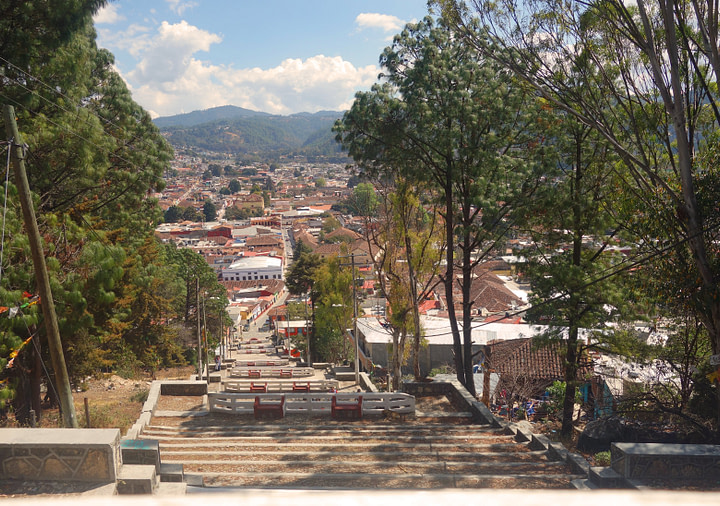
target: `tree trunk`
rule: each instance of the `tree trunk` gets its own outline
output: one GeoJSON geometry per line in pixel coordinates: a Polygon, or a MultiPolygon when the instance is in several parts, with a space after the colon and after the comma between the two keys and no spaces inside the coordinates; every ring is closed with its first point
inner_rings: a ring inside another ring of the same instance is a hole
{"type": "Polygon", "coordinates": [[[472,267],[473,265],[470,246],[472,239],[470,235],[470,226],[469,209],[464,205],[463,249],[462,270],[463,279],[462,284],[463,306],[463,363],[465,382],[463,383],[470,394],[475,398],[476,392],[472,367],[472,307],[473,301],[471,300],[472,276],[472,267]]]}
{"type": "Polygon", "coordinates": [[[399,328],[393,326],[393,331],[392,336],[393,344],[391,368],[392,372],[392,391],[397,391],[399,388],[399,379],[401,375],[401,354],[399,350],[399,328]]]}
{"type": "Polygon", "coordinates": [[[566,350],[565,377],[566,388],[563,403],[563,410],[561,432],[562,436],[568,436],[572,434],[575,402],[575,396],[577,388],[578,350],[578,329],[574,320],[571,319],[566,350]]]}

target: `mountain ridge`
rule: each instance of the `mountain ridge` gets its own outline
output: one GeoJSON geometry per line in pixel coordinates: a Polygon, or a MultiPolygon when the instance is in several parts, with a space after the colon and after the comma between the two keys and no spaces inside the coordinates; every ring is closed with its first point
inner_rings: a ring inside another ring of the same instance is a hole
{"type": "Polygon", "coordinates": [[[289,115],[274,115],[233,106],[222,106],[214,108],[155,119],[155,123],[172,145],[233,154],[246,154],[250,153],[262,155],[301,154],[312,156],[337,156],[341,154],[341,149],[334,139],[332,128],[336,120],[342,117],[343,111],[321,111],[314,113],[297,113],[289,115]]]}

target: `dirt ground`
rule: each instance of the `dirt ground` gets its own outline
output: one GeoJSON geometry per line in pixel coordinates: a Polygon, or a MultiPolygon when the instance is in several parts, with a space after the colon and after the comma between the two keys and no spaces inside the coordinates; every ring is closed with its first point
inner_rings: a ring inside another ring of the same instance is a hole
{"type": "MultiPolygon", "coordinates": [[[[126,379],[116,375],[109,375],[101,378],[91,378],[73,393],[76,416],[80,427],[106,428],[119,427],[123,435],[127,430],[138,418],[154,377],[149,376],[130,379],[126,379]],[[87,398],[88,411],[84,406],[87,398]],[[87,413],[91,419],[88,426],[87,413]]],[[[62,422],[58,408],[45,406],[39,417],[37,426],[44,428],[62,427],[62,422]]],[[[188,379],[194,371],[190,365],[176,368],[160,370],[155,375],[155,379],[188,379]]],[[[19,426],[11,414],[5,422],[0,422],[0,427],[15,427],[19,426]]]]}

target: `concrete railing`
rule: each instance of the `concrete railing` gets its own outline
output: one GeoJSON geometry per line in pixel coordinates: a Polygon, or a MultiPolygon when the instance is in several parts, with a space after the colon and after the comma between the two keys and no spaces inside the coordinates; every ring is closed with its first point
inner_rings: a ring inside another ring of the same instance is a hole
{"type": "Polygon", "coordinates": [[[245,414],[253,414],[254,401],[256,397],[269,400],[279,400],[284,397],[285,414],[326,414],[330,415],[332,399],[334,396],[340,401],[350,402],[357,399],[358,395],[362,396],[362,409],[363,415],[381,415],[387,410],[398,413],[405,414],[415,412],[415,397],[402,393],[312,393],[257,394],[229,393],[208,393],[208,401],[210,412],[245,414]]]}
{"type": "Polygon", "coordinates": [[[279,367],[286,366],[290,363],[287,359],[261,359],[255,360],[246,359],[242,360],[235,360],[235,367],[279,367]]]}
{"type": "Polygon", "coordinates": [[[267,392],[294,392],[293,388],[298,386],[302,387],[307,385],[311,392],[325,392],[336,391],[339,387],[339,382],[335,380],[314,380],[306,381],[276,380],[263,380],[259,381],[243,380],[226,380],[222,382],[223,391],[226,393],[247,393],[251,392],[251,385],[265,385],[267,392]]]}
{"type": "Polygon", "coordinates": [[[230,372],[230,376],[234,378],[256,378],[279,377],[306,377],[313,376],[315,372],[314,368],[310,367],[234,367],[230,372]]]}
{"type": "Polygon", "coordinates": [[[270,347],[268,348],[260,348],[256,349],[244,348],[233,351],[233,353],[244,354],[271,354],[276,352],[275,348],[270,347]]]}

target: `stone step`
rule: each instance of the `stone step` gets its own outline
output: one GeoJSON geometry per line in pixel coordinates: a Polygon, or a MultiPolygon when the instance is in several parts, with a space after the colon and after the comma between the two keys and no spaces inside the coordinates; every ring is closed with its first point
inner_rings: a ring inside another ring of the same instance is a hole
{"type": "Polygon", "coordinates": [[[159,442],[155,439],[121,439],[120,444],[121,456],[123,464],[136,465],[152,465],[159,469],[160,463],[159,442]]]}
{"type": "Polygon", "coordinates": [[[476,444],[503,443],[517,441],[514,437],[497,434],[486,434],[476,435],[470,434],[460,435],[426,434],[390,435],[384,436],[377,434],[373,435],[363,434],[333,434],[329,435],[321,433],[297,435],[293,434],[283,435],[269,435],[259,432],[254,436],[244,434],[240,435],[234,434],[230,431],[226,432],[191,433],[168,433],[160,434],[152,431],[141,436],[140,439],[149,438],[161,441],[165,441],[182,439],[191,440],[196,439],[211,440],[260,441],[281,441],[285,443],[312,441],[318,441],[331,442],[337,440],[351,440],[355,439],[367,441],[382,442],[431,442],[440,441],[476,444]]]}
{"type": "Polygon", "coordinates": [[[610,467],[591,467],[589,473],[588,479],[599,488],[609,489],[610,488],[627,488],[627,484],[624,478],[618,473],[610,467]]]}
{"type": "MultiPolygon", "coordinates": [[[[515,443],[475,444],[449,443],[391,443],[377,444],[370,446],[362,440],[327,442],[307,442],[283,443],[270,441],[257,443],[245,441],[234,441],[230,439],[221,441],[199,442],[189,442],[181,438],[170,440],[161,440],[161,453],[168,451],[183,451],[194,452],[198,450],[208,453],[216,451],[236,451],[251,450],[255,452],[273,452],[278,451],[301,452],[309,451],[314,452],[322,451],[327,453],[356,450],[358,452],[370,451],[377,452],[393,452],[405,454],[415,452],[429,452],[433,454],[440,452],[447,452],[470,454],[497,453],[506,453],[523,454],[531,451],[528,446],[515,443]]],[[[561,460],[554,458],[550,460],[561,460]]]]}
{"type": "Polygon", "coordinates": [[[163,496],[172,495],[185,495],[187,491],[188,484],[183,482],[160,482],[155,492],[155,495],[163,496]]]}
{"type": "Polygon", "coordinates": [[[160,482],[184,482],[184,468],[182,463],[166,462],[162,462],[159,467],[159,474],[160,482]]]}
{"type": "Polygon", "coordinates": [[[571,474],[565,463],[555,462],[440,462],[410,462],[406,461],[390,462],[338,461],[252,461],[221,459],[205,460],[185,460],[184,465],[190,472],[207,471],[221,471],[239,473],[259,472],[268,473],[286,472],[291,473],[301,470],[327,474],[354,474],[359,468],[369,473],[402,474],[413,471],[428,476],[436,474],[472,474],[476,475],[517,473],[520,468],[522,474],[534,475],[543,474],[571,474]]]}
{"type": "Polygon", "coordinates": [[[497,474],[479,475],[439,474],[431,475],[412,473],[406,473],[395,475],[386,474],[354,473],[343,474],[327,473],[237,473],[203,472],[205,487],[216,487],[290,488],[355,489],[375,489],[379,488],[396,489],[476,488],[530,488],[534,489],[557,488],[570,488],[570,481],[582,478],[578,475],[556,474],[535,475],[523,474],[497,474]]]}
{"type": "Polygon", "coordinates": [[[165,462],[182,461],[196,461],[200,459],[225,459],[233,457],[237,460],[256,461],[264,460],[271,461],[275,460],[290,461],[325,461],[332,459],[358,460],[364,462],[411,462],[415,461],[452,462],[467,462],[470,457],[473,461],[490,462],[517,462],[521,461],[540,462],[549,462],[546,451],[471,452],[465,451],[451,452],[429,451],[409,451],[405,452],[372,450],[354,452],[325,450],[316,452],[300,451],[277,451],[209,450],[205,447],[193,451],[175,450],[163,450],[163,458],[165,462]]]}
{"type": "Polygon", "coordinates": [[[153,465],[134,465],[123,465],[120,469],[117,480],[117,491],[119,495],[142,494],[152,494],[156,489],[159,481],[156,474],[156,467],[153,465]]]}
{"type": "Polygon", "coordinates": [[[186,479],[194,479],[206,487],[224,487],[365,489],[382,488],[571,488],[571,482],[588,476],[573,472],[570,466],[549,451],[549,442],[534,439],[528,432],[527,442],[520,442],[516,432],[506,432],[504,427],[450,423],[417,422],[395,423],[365,421],[355,424],[321,422],[317,425],[305,422],[237,423],[230,417],[231,425],[207,424],[209,420],[163,419],[161,424],[156,417],[144,430],[143,437],[158,439],[163,463],[183,463],[186,479]]]}
{"type": "Polygon", "coordinates": [[[514,435],[509,433],[503,434],[503,429],[486,426],[479,426],[452,424],[431,424],[383,425],[375,424],[367,426],[349,425],[316,425],[300,427],[291,425],[209,425],[184,419],[182,425],[160,425],[150,424],[146,425],[143,431],[146,435],[153,432],[161,433],[166,432],[193,434],[197,433],[230,432],[238,435],[249,434],[247,435],[265,434],[269,435],[306,434],[312,435],[321,434],[408,434],[412,433],[421,434],[437,434],[437,433],[462,435],[469,434],[479,435],[477,434],[514,435]]]}

